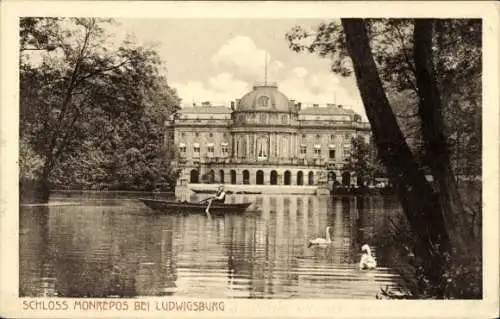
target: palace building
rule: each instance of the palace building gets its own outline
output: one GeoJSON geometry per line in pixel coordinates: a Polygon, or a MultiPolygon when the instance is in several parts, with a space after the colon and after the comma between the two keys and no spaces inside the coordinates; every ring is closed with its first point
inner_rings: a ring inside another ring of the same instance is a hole
{"type": "Polygon", "coordinates": [[[370,128],[368,122],[363,122],[360,115],[340,105],[330,104],[323,106],[315,105],[305,108],[299,103],[290,99],[279,91],[276,84],[255,84],[253,90],[231,103],[231,108],[213,105],[207,101],[198,106],[181,108],[178,115],[166,123],[165,143],[170,149],[170,154],[175,154],[174,163],[182,170],[177,185],[186,185],[198,183],[215,183],[261,185],[324,185],[328,182],[350,185],[356,182],[354,174],[343,169],[351,153],[351,139],[359,134],[368,141],[370,137],[370,128]]]}

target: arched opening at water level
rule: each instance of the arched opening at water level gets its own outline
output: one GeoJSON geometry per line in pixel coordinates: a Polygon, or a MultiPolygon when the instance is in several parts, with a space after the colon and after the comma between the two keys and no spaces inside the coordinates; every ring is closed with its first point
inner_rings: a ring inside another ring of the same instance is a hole
{"type": "Polygon", "coordinates": [[[244,170],[242,173],[243,180],[243,184],[249,184],[250,180],[250,175],[248,170],[244,170]]]}
{"type": "Polygon", "coordinates": [[[262,170],[258,170],[256,173],[256,184],[259,185],[263,185],[264,183],[264,172],[262,170]]]}
{"type": "Polygon", "coordinates": [[[199,183],[199,174],[198,170],[194,169],[192,171],[191,169],[190,176],[190,183],[199,183]]]}
{"type": "Polygon", "coordinates": [[[230,172],[230,176],[231,184],[236,184],[236,172],[235,170],[231,170],[230,172]]]}
{"type": "Polygon", "coordinates": [[[284,176],[284,184],[286,185],[290,185],[291,183],[291,175],[290,171],[285,171],[284,176]]]}
{"type": "Polygon", "coordinates": [[[297,174],[297,185],[303,185],[303,173],[302,171],[298,171],[297,174]]]}
{"type": "Polygon", "coordinates": [[[273,185],[277,185],[277,172],[274,170],[272,170],[270,174],[270,184],[273,185]]]}

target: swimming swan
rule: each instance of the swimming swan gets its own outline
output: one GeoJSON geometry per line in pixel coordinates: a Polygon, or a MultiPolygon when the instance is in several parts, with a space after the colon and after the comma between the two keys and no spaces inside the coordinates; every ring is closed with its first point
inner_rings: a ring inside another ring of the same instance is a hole
{"type": "Polygon", "coordinates": [[[331,244],[330,231],[329,233],[330,227],[328,227],[330,226],[326,227],[326,239],[324,238],[318,238],[310,240],[309,241],[308,247],[310,247],[314,245],[321,246],[331,244]]]}
{"type": "Polygon", "coordinates": [[[364,252],[361,258],[359,265],[360,269],[375,269],[377,264],[375,258],[372,256],[370,247],[366,244],[364,244],[361,249],[362,252],[364,252]]]}

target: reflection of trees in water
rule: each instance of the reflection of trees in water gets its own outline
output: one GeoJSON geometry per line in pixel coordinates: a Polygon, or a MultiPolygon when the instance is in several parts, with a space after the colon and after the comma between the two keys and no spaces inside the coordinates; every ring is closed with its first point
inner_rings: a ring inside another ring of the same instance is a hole
{"type": "MultiPolygon", "coordinates": [[[[392,238],[390,236],[390,219],[397,215],[398,205],[394,198],[390,197],[375,196],[351,197],[350,202],[352,207],[352,211],[350,215],[353,220],[351,237],[352,241],[350,246],[353,252],[354,263],[360,254],[360,247],[366,243],[372,248],[372,252],[376,255],[379,265],[386,265],[391,259],[393,255],[392,248],[394,245],[392,238]]],[[[345,205],[349,204],[346,197],[345,205]]]]}
{"type": "MultiPolygon", "coordinates": [[[[40,278],[50,278],[52,273],[56,274],[57,280],[55,286],[59,296],[68,297],[107,297],[111,295],[124,296],[134,296],[135,292],[134,283],[135,278],[133,266],[136,255],[136,246],[141,244],[141,236],[136,236],[141,228],[144,233],[145,223],[138,222],[138,215],[122,214],[108,208],[102,208],[87,206],[66,206],[62,207],[47,207],[48,213],[43,214],[48,218],[46,225],[46,240],[29,238],[31,248],[36,242],[39,246],[37,250],[44,253],[37,255],[37,259],[30,261],[36,264],[47,264],[43,271],[49,275],[41,274],[40,278]]],[[[30,225],[29,232],[37,232],[41,226],[30,225]]],[[[26,258],[21,252],[21,260],[26,258]]],[[[22,283],[26,280],[20,278],[22,283]]]]}
{"type": "Polygon", "coordinates": [[[21,207],[20,213],[19,230],[19,296],[35,296],[52,297],[58,295],[57,288],[57,280],[54,269],[54,257],[56,252],[50,240],[49,208],[45,206],[43,207],[21,207]]]}
{"type": "Polygon", "coordinates": [[[384,266],[391,267],[397,266],[403,263],[399,257],[401,248],[399,244],[395,245],[392,231],[391,220],[396,221],[400,218],[405,218],[401,211],[399,202],[394,197],[381,197],[372,199],[370,208],[376,212],[372,212],[373,218],[369,222],[373,225],[372,234],[373,242],[377,242],[377,249],[376,253],[379,264],[384,266]]]}

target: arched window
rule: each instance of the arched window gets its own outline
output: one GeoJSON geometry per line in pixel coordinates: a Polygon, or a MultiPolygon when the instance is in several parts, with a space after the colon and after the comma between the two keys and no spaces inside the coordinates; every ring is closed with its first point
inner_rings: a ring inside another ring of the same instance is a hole
{"type": "Polygon", "coordinates": [[[298,171],[297,174],[297,185],[303,185],[303,173],[302,171],[298,171]]]}
{"type": "Polygon", "coordinates": [[[310,185],[314,185],[314,174],[311,170],[308,174],[308,184],[310,185]]]}
{"type": "Polygon", "coordinates": [[[290,171],[285,171],[284,176],[284,184],[286,185],[290,185],[291,183],[291,175],[290,171]]]}
{"type": "Polygon", "coordinates": [[[199,174],[198,170],[194,169],[192,171],[191,169],[190,176],[190,183],[199,183],[199,174]]]}
{"type": "Polygon", "coordinates": [[[269,102],[270,100],[268,96],[261,96],[257,99],[257,103],[259,107],[267,107],[269,106],[269,102]]]}
{"type": "Polygon", "coordinates": [[[264,183],[264,172],[262,170],[258,170],[256,173],[256,184],[259,185],[263,185],[264,183]]]}
{"type": "Polygon", "coordinates": [[[224,177],[225,177],[224,174],[224,170],[221,169],[219,172],[219,182],[223,184],[224,182],[225,184],[224,177]]]}
{"type": "Polygon", "coordinates": [[[235,170],[231,170],[230,172],[231,184],[236,184],[236,172],[235,170]]]}
{"type": "Polygon", "coordinates": [[[244,170],[242,173],[243,179],[243,184],[249,184],[250,180],[248,179],[250,179],[250,175],[248,170],[244,170]]]}
{"type": "Polygon", "coordinates": [[[277,172],[274,170],[273,169],[270,173],[270,184],[273,185],[277,185],[277,172]]]}

